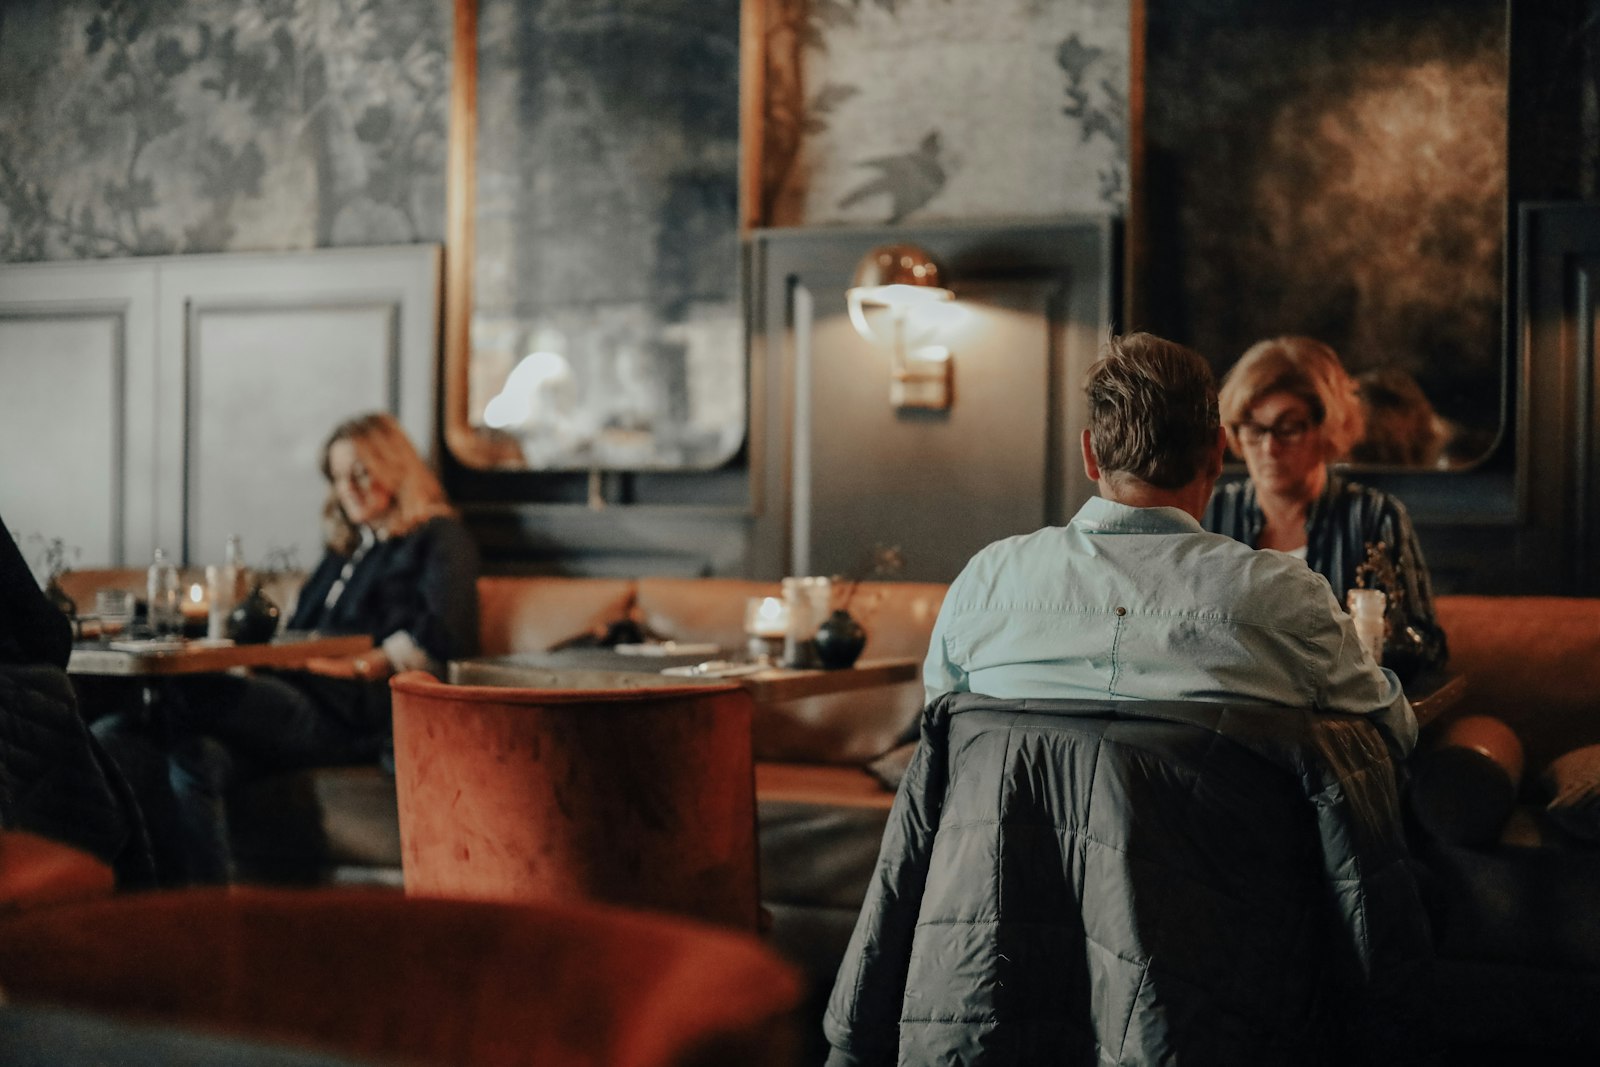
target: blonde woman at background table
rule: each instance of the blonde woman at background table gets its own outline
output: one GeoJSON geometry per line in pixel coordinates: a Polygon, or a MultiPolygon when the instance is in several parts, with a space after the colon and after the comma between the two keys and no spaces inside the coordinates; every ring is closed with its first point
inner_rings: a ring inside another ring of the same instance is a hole
{"type": "Polygon", "coordinates": [[[1273,549],[1296,555],[1327,579],[1339,603],[1344,606],[1348,590],[1358,587],[1358,570],[1374,551],[1394,570],[1395,589],[1390,590],[1391,665],[1403,678],[1418,670],[1442,666],[1447,656],[1446,637],[1435,619],[1430,577],[1409,518],[1399,499],[1351,481],[1329,467],[1346,456],[1364,432],[1358,388],[1331,347],[1307,337],[1287,336],[1259,342],[1246,351],[1224,378],[1218,403],[1231,450],[1245,462],[1250,479],[1217,487],[1203,518],[1204,527],[1260,549],[1273,549]]]}
{"type": "Polygon", "coordinates": [[[198,677],[175,684],[173,697],[157,724],[126,712],[96,724],[96,731],[136,783],[166,881],[223,882],[234,877],[225,801],[228,790],[257,776],[307,767],[364,764],[386,759],[390,737],[389,675],[403,669],[439,670],[447,660],[475,655],[477,644],[477,548],[450,506],[438,481],[392,416],[377,412],[349,420],[334,429],[323,450],[322,471],[330,487],[324,514],[327,552],[302,589],[290,629],[369,634],[375,649],[348,658],[311,660],[304,670],[198,677]]]}

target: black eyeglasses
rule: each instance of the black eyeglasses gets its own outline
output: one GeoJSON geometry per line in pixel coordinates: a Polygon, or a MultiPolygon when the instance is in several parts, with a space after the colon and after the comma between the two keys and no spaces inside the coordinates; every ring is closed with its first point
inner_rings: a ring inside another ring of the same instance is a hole
{"type": "Polygon", "coordinates": [[[1302,419],[1282,419],[1269,427],[1250,422],[1237,423],[1233,428],[1238,439],[1247,446],[1259,446],[1270,434],[1280,445],[1289,446],[1298,444],[1312,427],[1313,423],[1302,419]]]}

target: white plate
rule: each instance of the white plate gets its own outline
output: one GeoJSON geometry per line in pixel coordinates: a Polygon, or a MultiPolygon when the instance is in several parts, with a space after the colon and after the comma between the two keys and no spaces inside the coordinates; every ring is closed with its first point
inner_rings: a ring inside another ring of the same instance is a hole
{"type": "Polygon", "coordinates": [[[708,678],[713,679],[734,677],[752,674],[768,669],[767,665],[759,663],[745,663],[726,661],[713,661],[699,664],[665,668],[660,673],[664,675],[680,677],[708,678]]]}
{"type": "Polygon", "coordinates": [[[196,638],[189,641],[189,647],[202,649],[225,648],[233,647],[236,642],[228,638],[196,638]]]}
{"type": "Polygon", "coordinates": [[[108,647],[115,650],[131,652],[159,652],[180,651],[186,647],[186,643],[182,640],[151,638],[153,639],[131,639],[110,641],[108,647]]]}
{"type": "Polygon", "coordinates": [[[708,656],[716,654],[722,650],[717,644],[708,642],[686,643],[667,641],[647,643],[619,644],[613,650],[622,655],[659,657],[676,656],[708,656]]]}

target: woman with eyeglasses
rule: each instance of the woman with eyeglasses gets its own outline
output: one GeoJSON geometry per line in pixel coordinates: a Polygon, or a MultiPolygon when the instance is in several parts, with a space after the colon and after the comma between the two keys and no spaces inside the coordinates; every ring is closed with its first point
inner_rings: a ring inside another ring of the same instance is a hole
{"type": "Polygon", "coordinates": [[[1219,486],[1205,514],[1204,527],[1261,549],[1272,549],[1298,556],[1327,579],[1341,605],[1351,588],[1380,587],[1388,594],[1386,664],[1403,678],[1419,669],[1442,666],[1448,654],[1445,637],[1434,616],[1430,578],[1406,510],[1397,498],[1349,480],[1328,465],[1345,457],[1364,432],[1358,386],[1330,347],[1311,338],[1288,336],[1262,341],[1249,348],[1226,376],[1219,393],[1220,413],[1231,448],[1246,464],[1249,480],[1219,486]]]}

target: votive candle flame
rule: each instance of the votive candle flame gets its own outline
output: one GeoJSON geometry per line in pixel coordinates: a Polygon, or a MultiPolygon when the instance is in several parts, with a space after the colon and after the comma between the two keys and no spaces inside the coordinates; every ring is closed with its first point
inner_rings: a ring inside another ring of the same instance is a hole
{"type": "Polygon", "coordinates": [[[184,617],[189,618],[201,618],[206,616],[208,612],[208,605],[205,599],[205,591],[203,585],[196,583],[190,586],[187,598],[182,601],[181,610],[184,617]]]}
{"type": "Polygon", "coordinates": [[[747,621],[748,632],[754,636],[769,638],[782,638],[787,630],[789,613],[787,604],[780,598],[768,596],[762,599],[747,621]]]}

